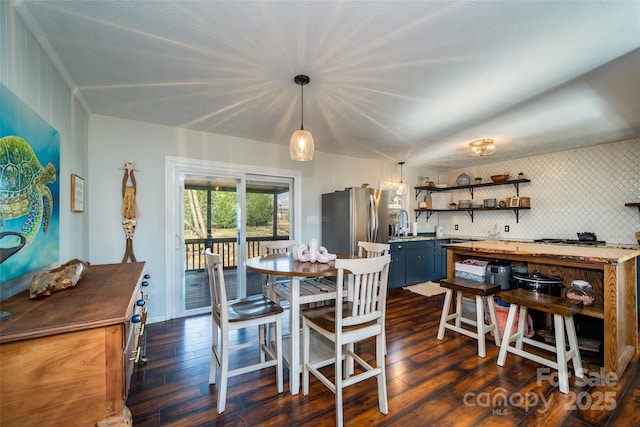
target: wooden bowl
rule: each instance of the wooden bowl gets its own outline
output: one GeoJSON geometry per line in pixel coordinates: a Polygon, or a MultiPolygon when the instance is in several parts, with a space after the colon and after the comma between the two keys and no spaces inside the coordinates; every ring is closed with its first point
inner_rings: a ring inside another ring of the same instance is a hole
{"type": "Polygon", "coordinates": [[[490,177],[493,182],[502,182],[507,180],[509,176],[509,174],[503,174],[499,175],[495,175],[490,177]]]}

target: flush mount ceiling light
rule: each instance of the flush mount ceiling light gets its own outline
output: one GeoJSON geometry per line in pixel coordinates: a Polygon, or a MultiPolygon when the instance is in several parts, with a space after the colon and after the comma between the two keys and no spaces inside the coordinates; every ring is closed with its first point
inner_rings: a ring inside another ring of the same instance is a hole
{"type": "Polygon", "coordinates": [[[479,139],[481,140],[476,140],[469,143],[469,154],[473,156],[486,156],[490,155],[494,153],[496,149],[493,139],[479,139]]]}
{"type": "Polygon", "coordinates": [[[310,132],[304,130],[303,123],[303,87],[310,82],[310,78],[305,75],[296,75],[293,81],[301,87],[301,124],[300,129],[294,132],[290,141],[290,155],[292,160],[297,161],[311,161],[314,153],[314,141],[310,132]]]}

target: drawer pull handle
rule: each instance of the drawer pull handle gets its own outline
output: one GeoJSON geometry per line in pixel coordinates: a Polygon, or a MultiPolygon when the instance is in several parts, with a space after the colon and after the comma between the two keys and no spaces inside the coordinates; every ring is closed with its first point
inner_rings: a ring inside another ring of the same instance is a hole
{"type": "Polygon", "coordinates": [[[145,287],[149,286],[149,282],[145,280],[146,281],[142,281],[141,285],[144,287],[145,287]]]}
{"type": "Polygon", "coordinates": [[[136,305],[140,307],[143,307],[145,305],[145,301],[142,299],[140,299],[136,301],[136,305]]]}
{"type": "Polygon", "coordinates": [[[144,279],[148,279],[150,278],[150,274],[147,273],[143,275],[144,279]]]}
{"type": "Polygon", "coordinates": [[[137,314],[133,316],[132,317],[131,319],[132,323],[139,323],[141,320],[141,315],[137,314]]]}

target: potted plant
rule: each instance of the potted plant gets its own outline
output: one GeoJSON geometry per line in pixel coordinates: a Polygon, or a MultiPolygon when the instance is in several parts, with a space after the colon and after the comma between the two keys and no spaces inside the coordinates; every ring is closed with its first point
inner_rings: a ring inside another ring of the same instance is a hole
{"type": "Polygon", "coordinates": [[[476,177],[474,180],[475,184],[480,184],[482,181],[482,177],[476,177]]]}
{"type": "Polygon", "coordinates": [[[518,179],[524,179],[525,177],[525,176],[524,172],[519,172],[518,175],[518,179]]]}

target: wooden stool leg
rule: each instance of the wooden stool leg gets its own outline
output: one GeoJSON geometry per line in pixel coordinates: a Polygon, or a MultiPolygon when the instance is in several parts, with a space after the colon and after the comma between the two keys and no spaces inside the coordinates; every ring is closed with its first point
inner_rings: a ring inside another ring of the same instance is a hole
{"type": "Polygon", "coordinates": [[[518,308],[517,304],[511,304],[507,318],[501,344],[497,364],[502,367],[506,362],[507,350],[512,339],[518,336],[518,334],[512,335],[511,332],[514,324],[516,312],[518,308]]]}
{"type": "Polygon", "coordinates": [[[447,318],[449,314],[453,294],[453,290],[447,288],[445,298],[441,315],[441,318],[437,336],[438,341],[444,339],[445,329],[445,325],[447,322],[447,318]]]}
{"type": "Polygon", "coordinates": [[[572,355],[571,361],[572,360],[575,376],[580,378],[584,378],[584,371],[582,366],[574,323],[573,316],[564,317],[565,325],[569,343],[569,350],[572,355]]]}
{"type": "Polygon", "coordinates": [[[569,390],[568,373],[565,344],[565,337],[563,316],[554,313],[554,322],[555,332],[556,348],[557,366],[558,372],[559,388],[560,392],[566,394],[569,390]]]}
{"type": "Polygon", "coordinates": [[[461,325],[462,307],[462,293],[458,291],[456,291],[456,311],[457,315],[455,319],[455,326],[459,328],[461,325]]]}
{"type": "Polygon", "coordinates": [[[523,339],[527,336],[527,332],[525,329],[527,322],[526,323],[528,312],[528,308],[525,306],[520,306],[519,314],[518,327],[517,326],[518,333],[518,337],[516,341],[516,348],[522,351],[523,345],[523,339]]]}
{"type": "Polygon", "coordinates": [[[494,339],[496,346],[500,347],[500,335],[498,327],[497,318],[495,308],[494,300],[492,296],[487,296],[487,303],[489,311],[491,324],[492,326],[489,327],[489,330],[494,330],[494,339]]]}
{"type": "Polygon", "coordinates": [[[476,294],[476,314],[478,350],[478,355],[484,358],[486,355],[485,334],[484,315],[484,310],[483,297],[476,294]]]}

